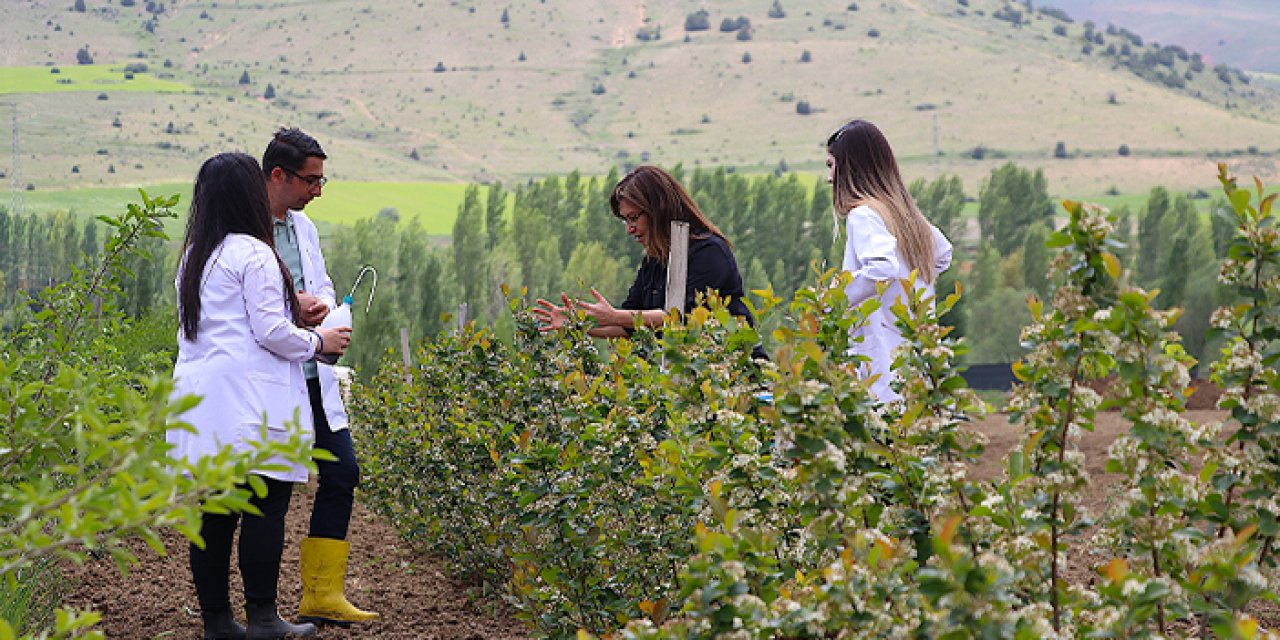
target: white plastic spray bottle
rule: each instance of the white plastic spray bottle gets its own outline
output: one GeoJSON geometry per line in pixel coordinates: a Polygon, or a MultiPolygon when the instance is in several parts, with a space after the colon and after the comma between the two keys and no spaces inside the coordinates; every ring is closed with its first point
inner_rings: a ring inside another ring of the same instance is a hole
{"type": "MultiPolygon", "coordinates": [[[[327,315],[320,325],[321,328],[350,327],[354,330],[352,306],[354,293],[365,273],[369,272],[373,273],[373,283],[366,306],[366,314],[367,314],[376,290],[377,273],[373,266],[366,266],[360,272],[348,295],[343,298],[340,304],[327,315]]],[[[340,357],[336,354],[316,354],[315,359],[319,362],[330,365],[335,364],[340,357]]]]}

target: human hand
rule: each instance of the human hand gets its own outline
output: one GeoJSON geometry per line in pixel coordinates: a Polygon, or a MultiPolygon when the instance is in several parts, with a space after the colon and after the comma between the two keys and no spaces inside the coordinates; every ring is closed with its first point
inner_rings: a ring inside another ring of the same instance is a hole
{"type": "Polygon", "coordinates": [[[317,334],[322,338],[323,344],[321,353],[327,354],[342,355],[349,344],[351,329],[350,327],[323,327],[315,330],[317,334]]]}
{"type": "Polygon", "coordinates": [[[300,306],[300,317],[304,325],[310,327],[319,325],[330,312],[328,305],[317,297],[306,292],[298,292],[297,296],[300,306]]]}
{"type": "Polygon", "coordinates": [[[581,310],[588,316],[595,319],[597,326],[620,326],[631,327],[631,314],[618,311],[602,294],[593,288],[590,291],[596,302],[574,301],[572,305],[581,310]]]}
{"type": "Polygon", "coordinates": [[[539,327],[540,331],[546,332],[562,328],[567,320],[573,303],[566,295],[562,293],[563,306],[559,306],[545,299],[537,299],[538,308],[533,309],[531,313],[536,316],[543,325],[539,327]]]}

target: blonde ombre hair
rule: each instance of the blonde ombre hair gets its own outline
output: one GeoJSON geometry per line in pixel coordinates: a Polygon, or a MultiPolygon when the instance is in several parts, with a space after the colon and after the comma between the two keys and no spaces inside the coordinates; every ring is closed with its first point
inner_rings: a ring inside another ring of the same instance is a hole
{"type": "Polygon", "coordinates": [[[875,124],[856,118],[836,130],[827,140],[827,149],[834,162],[832,179],[833,197],[833,212],[837,226],[855,207],[868,205],[880,216],[897,242],[900,255],[923,282],[933,283],[936,279],[933,233],[929,222],[920,211],[905,186],[889,142],[875,124]]]}

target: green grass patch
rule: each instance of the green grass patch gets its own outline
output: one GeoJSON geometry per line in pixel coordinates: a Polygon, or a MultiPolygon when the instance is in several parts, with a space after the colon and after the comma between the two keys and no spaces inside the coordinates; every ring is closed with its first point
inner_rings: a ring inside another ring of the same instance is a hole
{"type": "MultiPolygon", "coordinates": [[[[375,217],[383,209],[394,208],[402,221],[407,222],[415,218],[430,235],[451,235],[458,208],[462,204],[467,185],[462,183],[418,182],[349,182],[335,181],[324,188],[323,195],[308,205],[306,211],[314,220],[337,224],[351,224],[358,220],[375,217]]],[[[481,191],[482,204],[485,193],[481,191]]]]}
{"type": "Polygon", "coordinates": [[[96,64],[92,65],[0,67],[0,95],[67,92],[108,91],[122,91],[164,93],[185,93],[194,90],[191,86],[180,82],[159,78],[147,72],[134,72],[131,78],[126,78],[125,64],[96,64]]]}

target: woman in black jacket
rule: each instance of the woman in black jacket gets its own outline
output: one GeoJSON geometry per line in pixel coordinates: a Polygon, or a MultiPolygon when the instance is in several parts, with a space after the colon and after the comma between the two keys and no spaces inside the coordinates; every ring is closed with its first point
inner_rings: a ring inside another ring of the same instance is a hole
{"type": "MultiPolygon", "coordinates": [[[[638,167],[621,179],[612,192],[610,203],[613,214],[625,223],[628,234],[644,247],[644,256],[640,268],[625,300],[616,308],[595,290],[591,290],[595,302],[576,301],[562,295],[563,306],[540,299],[534,312],[545,322],[544,331],[562,327],[570,307],[576,307],[595,320],[598,325],[589,331],[592,336],[609,338],[626,336],[639,324],[658,329],[664,324],[667,271],[666,261],[670,250],[670,222],[676,221],[688,222],[690,229],[687,276],[683,307],[688,310],[698,304],[699,296],[714,292],[727,302],[727,307],[733,315],[743,317],[754,326],[754,319],[744,301],[745,296],[742,279],[730,243],[719,229],[702,213],[682,185],[662,168],[647,165],[638,167]]],[[[763,352],[757,347],[757,357],[763,357],[763,352]]]]}

